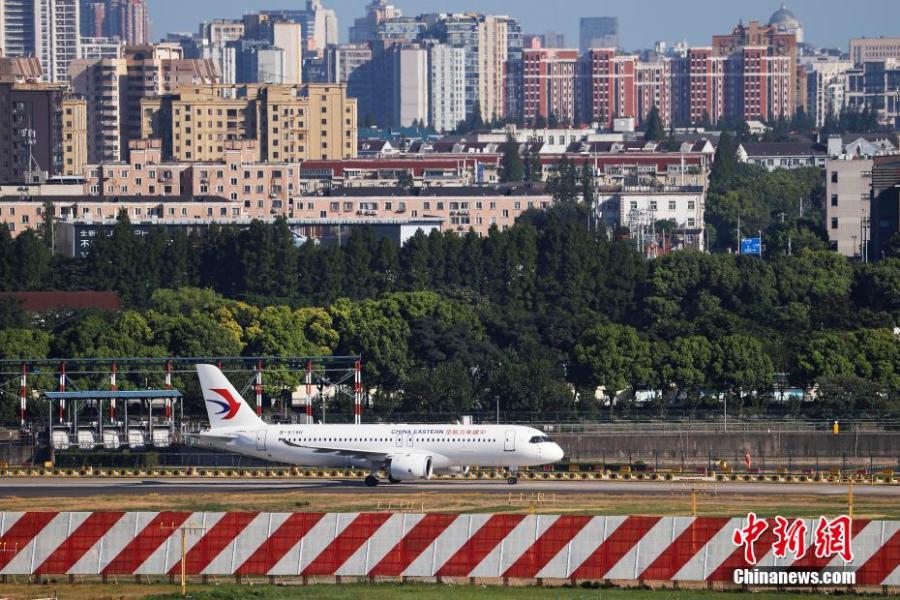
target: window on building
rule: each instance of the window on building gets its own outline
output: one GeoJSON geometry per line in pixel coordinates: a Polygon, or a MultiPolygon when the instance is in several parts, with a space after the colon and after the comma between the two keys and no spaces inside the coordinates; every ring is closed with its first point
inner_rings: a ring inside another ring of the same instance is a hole
{"type": "Polygon", "coordinates": [[[838,195],[835,194],[831,196],[831,206],[833,207],[837,207],[838,205],[838,195]]]}
{"type": "Polygon", "coordinates": [[[670,200],[668,203],[668,208],[671,212],[672,211],[676,210],[676,201],[674,200],[670,200]]]}
{"type": "Polygon", "coordinates": [[[831,182],[834,183],[838,183],[838,173],[837,171],[833,171],[831,174],[831,182]]]}
{"type": "Polygon", "coordinates": [[[838,229],[838,218],[834,217],[831,220],[831,229],[838,229]]]}

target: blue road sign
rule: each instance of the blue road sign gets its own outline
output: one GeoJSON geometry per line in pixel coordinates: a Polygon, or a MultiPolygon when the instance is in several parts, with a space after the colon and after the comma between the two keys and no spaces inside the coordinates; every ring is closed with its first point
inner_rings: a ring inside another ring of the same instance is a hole
{"type": "Polygon", "coordinates": [[[754,238],[743,238],[741,241],[741,254],[750,255],[756,254],[761,256],[762,252],[762,247],[761,238],[758,237],[754,238]]]}

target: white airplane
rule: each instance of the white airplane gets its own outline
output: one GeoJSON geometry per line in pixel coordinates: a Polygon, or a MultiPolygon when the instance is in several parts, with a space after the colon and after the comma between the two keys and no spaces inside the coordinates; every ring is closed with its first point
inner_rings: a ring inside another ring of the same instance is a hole
{"type": "Polygon", "coordinates": [[[431,478],[433,474],[466,473],[469,466],[509,468],[512,475],[507,482],[516,484],[518,468],[556,463],[563,458],[563,450],[541,431],[529,427],[509,425],[433,425],[378,424],[368,425],[342,424],[269,425],[260,419],[217,367],[210,365],[197,365],[197,370],[210,421],[210,428],[191,438],[195,444],[259,458],[264,460],[307,467],[365,469],[370,471],[364,482],[370,487],[378,485],[377,473],[384,469],[390,482],[431,478]]]}

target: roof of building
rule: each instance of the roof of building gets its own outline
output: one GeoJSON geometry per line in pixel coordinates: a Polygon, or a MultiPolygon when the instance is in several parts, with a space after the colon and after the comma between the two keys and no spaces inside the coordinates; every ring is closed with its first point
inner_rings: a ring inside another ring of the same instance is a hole
{"type": "Polygon", "coordinates": [[[761,142],[757,143],[741,143],[748,156],[794,156],[823,155],[827,153],[827,149],[824,145],[815,143],[795,142],[761,142]]]}
{"type": "Polygon", "coordinates": [[[328,196],[335,197],[463,197],[486,196],[540,196],[548,194],[543,184],[524,184],[517,186],[470,186],[436,187],[414,188],[411,192],[408,188],[396,187],[383,188],[363,187],[349,187],[333,188],[328,192],[328,196]]]}
{"type": "Polygon", "coordinates": [[[40,291],[36,292],[10,292],[0,293],[0,297],[12,297],[21,301],[23,311],[40,312],[63,309],[85,309],[89,308],[114,311],[121,310],[122,304],[118,293],[111,291],[40,291]]]}
{"type": "Polygon", "coordinates": [[[773,13],[768,22],[769,25],[784,25],[794,27],[800,27],[801,23],[800,22],[791,10],[787,9],[783,3],[779,9],[773,13]]]}

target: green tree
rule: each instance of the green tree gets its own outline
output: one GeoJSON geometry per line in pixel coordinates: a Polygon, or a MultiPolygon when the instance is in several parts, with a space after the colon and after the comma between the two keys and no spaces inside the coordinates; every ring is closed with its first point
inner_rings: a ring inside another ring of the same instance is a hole
{"type": "Polygon", "coordinates": [[[505,183],[516,182],[521,182],[524,178],[524,168],[521,156],[519,150],[519,144],[514,135],[508,133],[503,149],[503,153],[501,157],[499,177],[501,182],[505,183]]]}
{"type": "Polygon", "coordinates": [[[46,332],[34,329],[13,328],[0,329],[0,359],[21,359],[44,358],[48,356],[51,336],[46,332]]]}
{"type": "Polygon", "coordinates": [[[712,361],[714,348],[712,343],[704,336],[687,336],[677,338],[667,345],[662,352],[657,353],[661,361],[659,368],[661,380],[665,383],[674,385],[678,391],[684,394],[690,406],[694,408],[700,403],[700,392],[702,388],[708,385],[710,368],[712,361]]]}
{"type": "Polygon", "coordinates": [[[666,137],[666,132],[660,116],[658,107],[655,104],[651,109],[647,116],[645,127],[644,139],[648,141],[663,141],[666,137]]]}
{"type": "Polygon", "coordinates": [[[577,168],[567,156],[564,154],[557,164],[556,172],[550,176],[547,187],[548,191],[553,195],[555,201],[559,203],[571,203],[576,202],[579,196],[578,189],[578,175],[577,168]]]}
{"type": "Polygon", "coordinates": [[[591,166],[586,161],[580,169],[581,177],[581,186],[583,202],[592,210],[596,200],[596,195],[594,179],[591,166]]]}
{"type": "Polygon", "coordinates": [[[23,310],[21,301],[17,298],[13,296],[0,296],[0,329],[14,328],[17,329],[25,329],[28,325],[27,313],[23,310]]]}
{"type": "Polygon", "coordinates": [[[603,387],[609,402],[611,415],[617,393],[629,388],[633,390],[651,379],[653,368],[650,344],[639,336],[638,332],[632,327],[614,324],[594,326],[586,331],[580,342],[575,348],[575,363],[584,383],[590,388],[603,387]]]}
{"type": "Polygon", "coordinates": [[[719,139],[710,175],[710,184],[723,188],[727,187],[735,176],[738,166],[737,149],[733,141],[731,134],[727,131],[723,131],[719,139]]]}
{"type": "Polygon", "coordinates": [[[744,402],[747,397],[763,397],[770,392],[774,382],[774,369],[770,358],[759,339],[741,333],[726,336],[718,342],[713,353],[711,369],[712,373],[711,379],[717,389],[727,394],[736,403],[739,414],[743,414],[744,402]]]}

